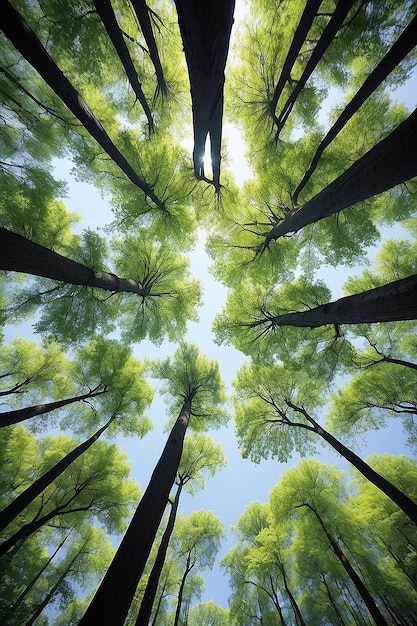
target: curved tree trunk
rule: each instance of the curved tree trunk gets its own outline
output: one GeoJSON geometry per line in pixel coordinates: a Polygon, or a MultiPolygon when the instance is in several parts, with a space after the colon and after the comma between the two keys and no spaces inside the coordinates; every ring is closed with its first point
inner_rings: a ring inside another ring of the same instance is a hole
{"type": "Polygon", "coordinates": [[[191,400],[189,399],[183,406],[179,416],[171,431],[161,456],[154,470],[147,488],[140,501],[135,513],[105,576],[80,623],[81,626],[109,623],[113,626],[123,626],[138,584],[146,564],[173,485],[176,477],[182,453],[183,444],[191,413],[191,400]]]}
{"type": "Polygon", "coordinates": [[[264,326],[272,329],[276,327],[288,326],[315,328],[329,324],[333,325],[371,323],[394,321],[411,320],[417,319],[417,274],[370,290],[344,297],[335,301],[324,304],[305,311],[284,314],[277,316],[269,315],[255,321],[242,324],[249,328],[264,326]]]}
{"type": "Polygon", "coordinates": [[[292,39],[290,47],[282,67],[281,73],[274,91],[270,104],[270,111],[275,123],[279,122],[277,121],[275,113],[278,102],[286,83],[290,81],[292,68],[302,47],[314,20],[322,0],[309,0],[306,4],[302,15],[298,23],[296,31],[292,39]]]}
{"type": "Polygon", "coordinates": [[[79,263],[7,229],[0,227],[0,270],[20,272],[47,278],[70,284],[94,287],[113,292],[131,292],[143,297],[149,296],[149,291],[143,288],[133,279],[120,278],[113,273],[97,271],[79,263]]]}
{"type": "Polygon", "coordinates": [[[307,81],[315,69],[335,37],[337,32],[341,27],[346,17],[356,0],[348,0],[337,3],[333,13],[319,40],[315,46],[301,76],[298,80],[291,94],[284,105],[277,119],[278,128],[276,133],[275,140],[276,142],[295,103],[298,96],[304,87],[307,81]]]}
{"type": "Polygon", "coordinates": [[[404,182],[417,175],[417,151],[415,147],[417,143],[417,108],[413,113],[386,137],[377,144],[347,170],[315,196],[303,205],[294,207],[281,222],[272,228],[265,236],[264,242],[259,246],[258,253],[262,253],[272,241],[290,233],[297,232],[305,226],[316,222],[404,182]]]}
{"type": "Polygon", "coordinates": [[[165,211],[166,209],[163,203],[155,194],[151,188],[134,170],[112,141],[100,122],[93,113],[79,93],[65,76],[53,60],[25,19],[15,10],[9,2],[5,0],[2,4],[2,17],[1,28],[6,36],[27,61],[31,64],[45,81],[81,123],[84,127],[124,173],[130,181],[142,190],[161,210],[165,211]]]}
{"type": "Polygon", "coordinates": [[[172,533],[174,529],[175,521],[183,484],[181,481],[178,486],[174,501],[173,501],[167,525],[164,532],[160,543],[155,561],[148,579],[147,585],[143,594],[142,600],[137,618],[135,622],[135,626],[148,626],[151,617],[152,609],[154,603],[163,566],[165,562],[166,555],[172,533]]]}
{"type": "Polygon", "coordinates": [[[187,560],[186,568],[182,577],[179,589],[178,598],[174,621],[173,626],[178,626],[179,622],[180,614],[181,609],[184,590],[186,580],[193,566],[194,565],[190,565],[190,555],[188,555],[187,560]]]}
{"type": "Polygon", "coordinates": [[[147,45],[150,57],[155,69],[157,80],[157,89],[165,96],[167,92],[167,88],[162,66],[149,15],[149,9],[144,0],[130,0],[136,14],[141,29],[147,45]]]}
{"type": "Polygon", "coordinates": [[[288,585],[285,569],[282,566],[281,571],[283,579],[285,591],[288,597],[292,608],[294,613],[295,622],[297,626],[306,626],[306,625],[297,602],[288,585]]]}
{"type": "Polygon", "coordinates": [[[153,121],[152,114],[138,78],[133,62],[114,13],[110,0],[93,0],[97,12],[117,53],[125,71],[130,84],[138,100],[142,106],[149,124],[149,130],[153,131],[153,121]]]}
{"type": "Polygon", "coordinates": [[[112,417],[109,421],[92,436],[69,453],[55,465],[32,484],[0,512],[0,531],[7,527],[25,508],[55,480],[78,458],[93,445],[93,444],[109,426],[113,419],[112,417]]]}
{"type": "MultiPolygon", "coordinates": [[[[316,168],[320,158],[324,151],[333,140],[340,132],[360,107],[372,94],[392,71],[395,69],[404,58],[417,44],[417,15],[410,23],[385,56],[368,77],[352,99],[347,105],[337,120],[320,143],[316,151],[309,167],[295,191],[293,195],[293,205],[297,204],[299,194],[311,177],[316,168]]],[[[345,3],[342,2],[337,5],[338,7],[345,3]]]]}
{"type": "Polygon", "coordinates": [[[316,510],[308,504],[303,504],[313,512],[318,520],[321,527],[329,542],[334,553],[340,561],[343,567],[349,576],[362,599],[369,611],[377,626],[388,626],[387,622],[379,610],[367,588],[345,555],[336,541],[327,529],[322,518],[316,510]]]}
{"type": "Polygon", "coordinates": [[[94,391],[94,390],[82,395],[53,402],[31,406],[20,409],[0,413],[0,428],[19,423],[36,416],[44,414],[71,404],[91,398],[93,398],[106,392],[106,388],[99,391],[94,391]]]}

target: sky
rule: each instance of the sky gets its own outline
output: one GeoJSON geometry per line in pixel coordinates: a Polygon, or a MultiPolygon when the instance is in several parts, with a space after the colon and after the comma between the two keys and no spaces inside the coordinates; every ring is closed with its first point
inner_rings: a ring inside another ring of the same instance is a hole
{"type": "MultiPolygon", "coordinates": [[[[227,606],[230,593],[227,582],[218,566],[218,562],[237,540],[229,531],[250,502],[257,500],[267,502],[270,491],[285,471],[300,459],[295,455],[286,465],[270,459],[257,465],[241,458],[234,433],[233,420],[228,426],[210,433],[216,442],[221,442],[228,463],[227,467],[206,482],[205,488],[193,497],[183,491],[179,509],[184,515],[200,509],[212,510],[223,522],[227,533],[213,571],[204,571],[205,588],[201,601],[213,600],[220,605],[227,606]]],[[[232,347],[220,347],[214,343],[211,328],[214,316],[219,312],[226,297],[226,289],[214,279],[209,271],[210,261],[204,250],[205,234],[201,232],[197,244],[191,255],[191,271],[204,287],[203,303],[199,323],[190,323],[186,339],[198,345],[202,353],[208,357],[219,361],[223,378],[230,392],[233,377],[246,358],[232,347]]],[[[126,452],[132,464],[132,473],[144,491],[165,443],[167,435],[163,428],[167,421],[166,406],[157,393],[148,414],[153,419],[154,430],[141,440],[118,438],[117,442],[126,452]]],[[[61,160],[56,162],[55,177],[67,180],[69,187],[69,196],[65,199],[68,209],[84,215],[80,227],[99,227],[109,223],[113,218],[108,204],[91,185],[76,181],[71,173],[71,163],[61,160]]],[[[366,444],[359,446],[355,441],[351,447],[363,458],[370,452],[397,454],[404,453],[411,455],[410,451],[404,447],[404,438],[399,422],[369,435],[366,444]]],[[[244,158],[246,148],[237,129],[226,125],[225,134],[230,153],[234,158],[230,164],[238,183],[250,176],[250,170],[244,158]]],[[[175,350],[175,345],[165,342],[159,348],[145,341],[133,347],[136,358],[163,358],[175,350]]],[[[409,83],[395,95],[398,101],[407,103],[410,109],[416,106],[417,83],[415,74],[409,83]]],[[[318,443],[316,456],[325,461],[346,469],[347,464],[327,447],[322,447],[318,443]]],[[[334,297],[338,297],[347,273],[339,269],[326,272],[326,279],[330,278],[334,297]]]]}

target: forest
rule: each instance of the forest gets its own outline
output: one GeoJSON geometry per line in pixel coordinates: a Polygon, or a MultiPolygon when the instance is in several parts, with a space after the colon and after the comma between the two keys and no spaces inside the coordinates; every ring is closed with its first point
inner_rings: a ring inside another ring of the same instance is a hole
{"type": "Polygon", "coordinates": [[[0,18],[0,624],[11,626],[411,626],[417,623],[417,108],[417,2],[410,0],[211,0],[2,0],[0,18]]]}

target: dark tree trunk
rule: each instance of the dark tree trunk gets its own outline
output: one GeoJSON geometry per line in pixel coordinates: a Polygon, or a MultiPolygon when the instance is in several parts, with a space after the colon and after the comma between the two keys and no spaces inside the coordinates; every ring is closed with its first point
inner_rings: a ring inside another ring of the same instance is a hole
{"type": "Polygon", "coordinates": [[[287,401],[288,406],[297,412],[302,414],[312,426],[305,426],[306,429],[315,432],[343,457],[350,463],[366,478],[379,489],[389,498],[417,525],[417,504],[393,484],[373,469],[351,450],[318,424],[308,413],[305,409],[287,401]]]}
{"type": "Polygon", "coordinates": [[[149,129],[153,131],[153,121],[152,114],[138,78],[133,62],[126,44],[121,30],[116,19],[110,0],[93,0],[97,12],[117,53],[125,71],[130,84],[138,100],[142,106],[149,124],[149,129]]]}
{"type": "MultiPolygon", "coordinates": [[[[293,195],[293,204],[297,206],[299,194],[311,177],[316,168],[320,158],[324,151],[335,138],[357,111],[360,107],[372,94],[392,71],[395,69],[404,58],[417,44],[417,15],[410,23],[385,56],[368,77],[323,139],[318,147],[310,165],[296,189],[293,195]]],[[[337,6],[345,4],[341,2],[337,6]]]]}
{"type": "Polygon", "coordinates": [[[277,122],[275,113],[278,102],[286,83],[290,81],[291,77],[291,70],[303,45],[313,22],[316,17],[318,10],[322,0],[310,0],[306,5],[297,27],[285,60],[283,64],[280,76],[270,103],[270,108],[271,114],[275,122],[277,122]]]}
{"type": "Polygon", "coordinates": [[[295,103],[298,96],[304,87],[307,81],[315,69],[327,49],[333,41],[337,32],[341,27],[346,17],[356,0],[346,0],[337,4],[331,17],[312,53],[301,76],[298,80],[291,94],[284,105],[277,119],[278,128],[276,134],[275,140],[277,140],[282,129],[295,103]]]}
{"type": "Polygon", "coordinates": [[[161,457],[156,465],[147,488],[140,501],[135,513],[109,568],[104,578],[79,625],[81,626],[109,623],[113,626],[123,626],[138,584],[143,572],[167,503],[178,469],[182,453],[183,444],[191,413],[191,400],[189,399],[183,406],[179,416],[171,431],[161,457]]]}
{"type": "Polygon", "coordinates": [[[389,189],[412,178],[417,175],[417,117],[417,108],[413,113],[386,137],[377,144],[340,176],[302,206],[295,206],[284,219],[266,234],[264,243],[259,246],[258,252],[262,253],[272,241],[292,232],[297,232],[305,226],[311,224],[389,189]]]}
{"type": "Polygon", "coordinates": [[[0,226],[0,269],[10,271],[20,272],[43,277],[70,284],[94,287],[113,292],[131,292],[143,297],[149,296],[149,291],[143,288],[135,281],[131,279],[120,278],[114,274],[107,272],[96,271],[57,253],[18,234],[4,228],[0,226]]]}
{"type": "Polygon", "coordinates": [[[284,314],[277,316],[269,315],[254,322],[249,322],[242,324],[249,328],[264,326],[271,329],[282,326],[291,326],[313,328],[328,325],[372,323],[393,321],[412,320],[417,319],[417,274],[379,287],[356,294],[304,311],[284,314]]]}
{"type": "Polygon", "coordinates": [[[27,407],[22,409],[9,411],[0,413],[0,428],[19,423],[28,419],[50,412],[68,405],[74,403],[86,400],[86,399],[93,398],[106,392],[106,389],[102,389],[98,391],[93,390],[82,395],[58,401],[27,407]]]}
{"type": "Polygon", "coordinates": [[[235,0],[195,0],[191,3],[187,0],[175,0],[179,24],[187,65],[190,83],[193,119],[194,142],[193,157],[196,178],[212,182],[217,191],[220,187],[220,173],[224,80],[224,75],[234,14],[235,0]],[[207,134],[210,138],[213,181],[209,181],[204,175],[204,154],[207,134]]]}
{"type": "Polygon", "coordinates": [[[136,14],[138,20],[149,51],[150,58],[154,66],[156,74],[158,90],[164,95],[167,93],[167,88],[161,63],[159,54],[154,36],[150,18],[149,15],[149,9],[144,0],[130,0],[136,14]]]}
{"type": "Polygon", "coordinates": [[[187,560],[186,567],[183,575],[181,581],[179,589],[178,598],[174,621],[173,626],[178,626],[182,604],[183,595],[184,593],[185,583],[189,573],[193,567],[193,565],[190,565],[190,555],[188,555],[187,560]]]}
{"type": "Polygon", "coordinates": [[[289,599],[292,608],[294,613],[295,622],[297,626],[306,626],[306,625],[297,602],[288,585],[285,569],[281,566],[281,571],[283,579],[285,591],[289,599]]]}
{"type": "Polygon", "coordinates": [[[113,420],[112,418],[92,436],[69,453],[55,465],[32,484],[0,512],[0,531],[4,529],[40,494],[55,480],[78,458],[87,450],[91,447],[94,443],[108,427],[113,420]]]}
{"type": "Polygon", "coordinates": [[[172,504],[168,522],[162,537],[154,564],[151,571],[143,596],[138,615],[134,626],[148,626],[158,587],[160,577],[165,560],[167,551],[172,533],[174,529],[175,521],[183,484],[181,481],[178,486],[175,498],[172,504]]]}
{"type": "Polygon", "coordinates": [[[350,578],[369,611],[377,626],[388,626],[387,622],[379,610],[375,602],[367,588],[336,541],[328,530],[323,520],[317,511],[311,506],[307,504],[303,504],[314,513],[321,527],[329,542],[334,553],[340,561],[343,567],[350,578]]]}
{"type": "Polygon", "coordinates": [[[45,81],[81,123],[84,127],[124,173],[131,182],[141,189],[160,209],[165,211],[165,206],[145,181],[139,176],[114,144],[99,121],[78,92],[58,67],[24,18],[15,10],[9,2],[5,0],[2,4],[2,19],[1,28],[6,36],[27,61],[31,64],[45,81]]]}

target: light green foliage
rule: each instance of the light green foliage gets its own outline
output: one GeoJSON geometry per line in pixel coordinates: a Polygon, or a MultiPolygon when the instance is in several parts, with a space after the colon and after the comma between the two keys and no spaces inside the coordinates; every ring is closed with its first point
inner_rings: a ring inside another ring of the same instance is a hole
{"type": "Polygon", "coordinates": [[[220,376],[218,361],[211,361],[199,352],[198,347],[192,344],[182,343],[173,355],[162,361],[154,362],[151,367],[152,376],[162,380],[161,394],[168,396],[170,414],[176,418],[184,402],[191,400],[191,414],[196,418],[190,421],[191,430],[201,431],[207,428],[218,428],[226,423],[228,419],[224,409],[225,395],[224,384],[220,376]]]}
{"type": "Polygon", "coordinates": [[[215,443],[213,439],[207,435],[202,433],[194,433],[185,437],[183,450],[179,467],[177,474],[177,482],[184,484],[187,492],[193,495],[198,491],[204,488],[206,477],[213,477],[215,473],[225,467],[227,463],[220,443],[215,443]]]}
{"type": "Polygon", "coordinates": [[[216,604],[212,599],[207,602],[198,604],[191,608],[189,615],[188,622],[190,626],[225,626],[228,622],[229,610],[216,604]]]}
{"type": "Polygon", "coordinates": [[[172,551],[176,558],[184,568],[190,569],[191,564],[197,571],[206,568],[212,568],[224,534],[224,528],[220,519],[211,511],[198,510],[193,512],[187,517],[183,516],[179,516],[176,523],[172,540],[172,551]]]}

